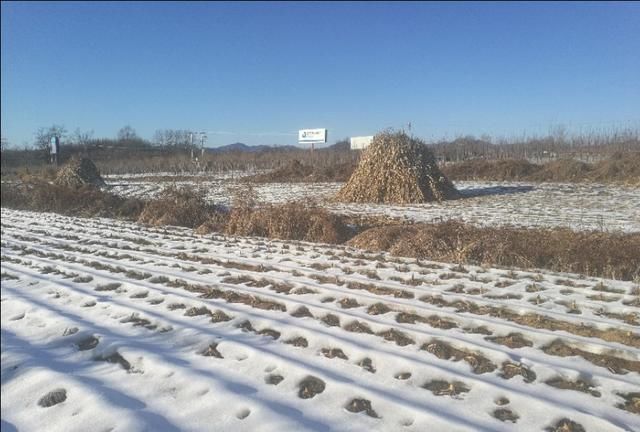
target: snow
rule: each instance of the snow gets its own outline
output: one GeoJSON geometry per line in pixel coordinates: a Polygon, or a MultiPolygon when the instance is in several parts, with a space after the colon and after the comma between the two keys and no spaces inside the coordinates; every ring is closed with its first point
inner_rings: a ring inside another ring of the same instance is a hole
{"type": "Polygon", "coordinates": [[[360,430],[539,431],[566,417],[590,431],[639,431],[640,417],[616,406],[624,402],[619,393],[637,392],[640,385],[639,371],[613,371],[580,356],[562,357],[545,353],[541,348],[557,340],[590,353],[610,355],[633,362],[639,362],[638,325],[613,314],[638,314],[638,284],[537,270],[515,270],[464,266],[366,253],[346,247],[218,235],[196,236],[192,230],[169,227],[156,228],[106,219],[86,219],[3,209],[1,306],[2,348],[2,430],[164,430],[280,431],[285,430],[360,430]],[[602,330],[614,329],[630,336],[621,340],[528,326],[495,314],[466,312],[420,299],[425,296],[472,303],[482,307],[501,307],[520,315],[529,313],[602,330]],[[458,349],[482,355],[497,367],[491,372],[475,374],[468,360],[441,359],[420,347],[435,341],[445,342],[458,349]],[[518,332],[533,345],[513,349],[465,329],[483,325],[496,337],[518,332]],[[471,390],[456,396],[436,395],[421,386],[434,379],[463,382],[471,390]],[[587,380],[601,396],[552,387],[544,382],[557,376],[587,380]],[[527,384],[522,377],[501,378],[501,365],[506,361],[523,364],[536,372],[536,380],[527,384]],[[298,397],[299,383],[309,375],[324,381],[326,390],[307,400],[298,397]],[[454,327],[397,321],[399,311],[456,323],[454,327]],[[492,417],[499,397],[510,399],[506,407],[519,415],[516,425],[492,417]],[[344,408],[355,398],[369,399],[378,419],[344,408]],[[185,312],[194,307],[225,312],[232,320],[212,322],[210,315],[191,316],[185,312]],[[66,400],[44,409],[38,400],[55,389],[66,389],[66,400]],[[393,328],[415,342],[403,347],[378,335],[393,328]],[[325,348],[340,348],[348,359],[327,358],[320,352],[325,348]],[[354,320],[370,327],[372,334],[347,331],[354,320]],[[381,302],[392,310],[375,316],[368,307],[381,302]],[[336,316],[341,324],[332,327],[321,321],[328,313],[336,316]],[[129,366],[103,361],[118,352],[129,366]],[[202,355],[213,342],[222,358],[202,355]],[[338,302],[346,297],[357,301],[358,307],[344,308],[338,302]],[[307,339],[307,347],[285,343],[299,336],[307,339]],[[371,359],[375,373],[357,365],[365,358],[371,359]],[[278,385],[268,384],[265,379],[274,374],[284,377],[278,385]],[[312,316],[291,315],[304,305],[312,316]],[[268,329],[281,333],[278,339],[260,331],[268,329]],[[412,377],[402,381],[394,376],[409,371],[412,377]],[[237,327],[248,320],[254,332],[237,327]],[[567,313],[570,305],[578,307],[580,314],[567,313]],[[496,299],[507,292],[519,298],[496,299]],[[217,289],[227,297],[211,295],[217,289]]]}

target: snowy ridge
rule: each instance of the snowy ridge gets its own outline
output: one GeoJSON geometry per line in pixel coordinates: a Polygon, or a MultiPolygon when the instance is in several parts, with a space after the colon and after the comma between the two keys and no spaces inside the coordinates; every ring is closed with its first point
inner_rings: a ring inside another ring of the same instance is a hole
{"type": "Polygon", "coordinates": [[[98,430],[490,430],[539,431],[567,417],[590,431],[638,430],[640,416],[622,408],[628,395],[640,387],[639,287],[633,283],[555,273],[462,266],[366,253],[350,248],[248,238],[194,235],[190,229],[149,227],[103,219],[83,219],[2,209],[2,406],[3,430],[11,424],[20,430],[59,430],[85,430],[88,423],[98,430]],[[46,408],[38,405],[42,397],[57,389],[65,389],[65,400],[46,408]],[[308,376],[316,377],[325,387],[308,384],[308,376]],[[568,381],[580,389],[561,389],[568,381]]]}

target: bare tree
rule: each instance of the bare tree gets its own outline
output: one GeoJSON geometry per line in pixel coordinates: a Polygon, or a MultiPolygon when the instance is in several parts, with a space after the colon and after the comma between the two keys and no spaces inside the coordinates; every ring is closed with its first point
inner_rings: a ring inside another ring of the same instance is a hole
{"type": "Polygon", "coordinates": [[[51,137],[57,136],[62,143],[67,137],[67,130],[64,126],[58,125],[54,125],[48,128],[42,127],[37,130],[35,134],[35,140],[34,145],[36,149],[42,152],[44,157],[48,158],[50,150],[51,137]]]}
{"type": "Polygon", "coordinates": [[[130,125],[126,125],[118,131],[118,140],[121,141],[134,141],[139,140],[139,138],[135,130],[130,125]]]}

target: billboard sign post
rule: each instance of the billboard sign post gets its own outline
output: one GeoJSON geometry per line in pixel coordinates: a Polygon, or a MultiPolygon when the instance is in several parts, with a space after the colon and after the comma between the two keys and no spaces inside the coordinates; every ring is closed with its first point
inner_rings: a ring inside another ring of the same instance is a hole
{"type": "Polygon", "coordinates": [[[52,136],[50,140],[50,145],[51,163],[56,165],[56,167],[58,163],[58,159],[59,147],[60,141],[58,136],[52,136]]]}
{"type": "Polygon", "coordinates": [[[327,129],[321,128],[319,129],[305,129],[299,130],[298,135],[298,140],[299,144],[311,144],[311,149],[313,152],[315,143],[327,143],[327,129]]]}
{"type": "Polygon", "coordinates": [[[362,150],[369,146],[372,142],[374,137],[372,136],[360,136],[356,137],[351,137],[350,140],[350,149],[353,150],[362,150]]]}

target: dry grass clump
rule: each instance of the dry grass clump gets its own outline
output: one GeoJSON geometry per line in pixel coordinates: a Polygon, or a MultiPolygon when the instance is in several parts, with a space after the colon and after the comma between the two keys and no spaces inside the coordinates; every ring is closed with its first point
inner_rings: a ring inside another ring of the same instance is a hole
{"type": "Polygon", "coordinates": [[[250,236],[257,236],[287,240],[298,240],[336,244],[343,243],[350,235],[351,231],[340,217],[312,204],[291,202],[290,203],[260,207],[235,207],[231,210],[224,232],[231,235],[250,236]]]}
{"type": "Polygon", "coordinates": [[[433,154],[422,141],[410,137],[403,133],[390,133],[384,132],[375,136],[372,143],[364,152],[362,159],[349,180],[337,194],[336,200],[342,202],[381,203],[416,203],[436,201],[457,198],[458,193],[451,182],[444,176],[437,166],[435,158],[433,154]]]}
{"type": "Polygon", "coordinates": [[[346,243],[351,246],[376,251],[388,251],[395,255],[449,262],[551,269],[557,271],[582,273],[587,275],[629,280],[640,278],[638,259],[640,255],[640,233],[625,234],[598,232],[575,232],[565,228],[545,229],[529,229],[510,227],[477,227],[454,221],[448,221],[444,223],[385,226],[372,228],[361,233],[346,243]]]}
{"type": "Polygon", "coordinates": [[[616,153],[607,159],[591,164],[571,159],[562,159],[539,165],[523,160],[510,159],[489,161],[485,160],[469,160],[444,166],[443,171],[448,178],[455,180],[523,181],[544,182],[599,182],[603,183],[612,182],[640,185],[640,153],[616,153]]]}
{"type": "Polygon", "coordinates": [[[58,185],[74,188],[78,188],[87,185],[92,185],[98,187],[102,187],[106,185],[95,165],[90,159],[74,157],[57,173],[54,183],[58,185]]]}
{"type": "Polygon", "coordinates": [[[112,217],[133,220],[137,219],[144,205],[141,200],[133,198],[125,198],[103,191],[90,185],[74,188],[42,182],[18,184],[1,184],[1,196],[2,206],[16,209],[46,212],[53,212],[71,216],[92,217],[112,217]]]}
{"type": "Polygon", "coordinates": [[[138,219],[138,222],[159,226],[162,225],[168,225],[181,226],[193,228],[198,227],[207,222],[211,222],[213,214],[217,211],[221,212],[223,211],[207,202],[203,191],[171,186],[162,192],[160,196],[156,199],[146,203],[143,210],[138,219]]]}
{"type": "Polygon", "coordinates": [[[477,180],[481,179],[486,180],[502,181],[513,180],[523,180],[527,179],[533,174],[537,173],[541,167],[524,160],[507,159],[509,160],[488,161],[486,160],[469,160],[444,166],[442,170],[448,178],[455,180],[477,180]]]}
{"type": "Polygon", "coordinates": [[[267,173],[247,177],[242,180],[257,183],[288,182],[344,182],[348,180],[352,173],[355,167],[355,163],[351,162],[346,162],[323,167],[317,167],[303,164],[299,160],[295,159],[283,166],[267,173]]]}

